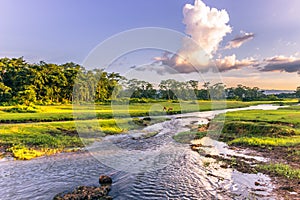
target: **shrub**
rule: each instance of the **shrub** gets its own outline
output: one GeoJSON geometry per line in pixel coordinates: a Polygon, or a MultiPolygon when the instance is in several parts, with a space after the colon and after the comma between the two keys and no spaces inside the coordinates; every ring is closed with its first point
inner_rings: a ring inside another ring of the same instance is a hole
{"type": "Polygon", "coordinates": [[[5,112],[16,113],[35,113],[40,112],[40,109],[38,107],[31,105],[27,106],[23,105],[17,105],[15,106],[14,106],[10,108],[4,110],[5,112]]]}

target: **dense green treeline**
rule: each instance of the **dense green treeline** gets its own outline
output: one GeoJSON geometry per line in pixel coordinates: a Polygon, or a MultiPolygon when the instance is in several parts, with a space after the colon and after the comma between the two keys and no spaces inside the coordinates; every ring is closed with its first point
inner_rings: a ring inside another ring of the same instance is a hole
{"type": "Polygon", "coordinates": [[[60,65],[49,63],[41,62],[37,64],[29,64],[22,58],[2,58],[0,61],[0,102],[12,104],[16,103],[21,104],[38,103],[42,104],[61,103],[67,103],[72,101],[74,88],[79,101],[88,101],[95,97],[98,101],[103,101],[110,98],[113,90],[118,84],[117,84],[121,76],[116,73],[108,73],[101,70],[87,70],[75,63],[68,63],[60,65]],[[76,83],[76,87],[74,87],[75,81],[76,83]]]}
{"type": "MultiPolygon", "coordinates": [[[[182,82],[171,79],[161,81],[159,85],[155,87],[150,83],[145,81],[134,79],[129,80],[117,73],[109,73],[100,69],[88,70],[81,66],[72,62],[59,65],[57,64],[43,62],[32,64],[28,63],[22,58],[0,58],[0,104],[23,104],[28,105],[31,103],[41,104],[64,103],[68,103],[74,100],[79,101],[91,101],[106,102],[116,98],[145,99],[155,99],[176,100],[180,99],[187,100],[194,100],[199,99],[203,100],[214,99],[229,99],[249,101],[256,100],[277,100],[278,96],[271,95],[267,96],[257,87],[252,88],[240,85],[234,88],[228,88],[222,83],[211,84],[208,82],[203,83],[193,80],[182,82]]],[[[278,98],[293,97],[300,97],[300,88],[298,87],[296,93],[283,95],[278,98]]]]}

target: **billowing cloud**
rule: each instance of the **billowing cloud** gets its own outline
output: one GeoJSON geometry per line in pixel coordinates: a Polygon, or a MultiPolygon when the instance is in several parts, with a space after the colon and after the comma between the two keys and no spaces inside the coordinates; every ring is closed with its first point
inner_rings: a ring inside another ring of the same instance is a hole
{"type": "Polygon", "coordinates": [[[210,64],[208,58],[204,58],[202,61],[203,63],[197,62],[199,63],[194,63],[196,62],[187,57],[183,57],[177,54],[173,54],[168,52],[166,52],[160,57],[155,57],[154,59],[154,63],[152,64],[156,64],[160,65],[165,66],[165,70],[166,68],[170,68],[173,70],[166,70],[169,72],[171,71],[179,73],[188,73],[200,71],[203,72],[207,71],[210,64]],[[206,61],[204,64],[203,60],[207,60],[206,61]],[[193,64],[190,63],[193,62],[193,64]]]}
{"type": "Polygon", "coordinates": [[[267,72],[278,71],[291,73],[296,72],[299,74],[300,74],[300,58],[297,58],[292,56],[288,57],[280,55],[281,56],[276,56],[269,58],[264,59],[264,60],[265,65],[259,69],[261,71],[267,72]]]}
{"type": "Polygon", "coordinates": [[[224,10],[218,10],[215,8],[211,8],[207,6],[200,0],[195,0],[194,5],[186,4],[183,9],[183,13],[184,17],[183,22],[186,26],[185,33],[191,37],[200,47],[202,49],[198,49],[190,48],[190,44],[186,45],[184,43],[182,49],[178,52],[183,56],[187,54],[194,53],[198,51],[202,51],[204,50],[206,54],[211,55],[217,51],[219,44],[223,39],[224,36],[232,31],[231,27],[227,24],[229,21],[229,17],[228,13],[224,10]]]}
{"type": "Polygon", "coordinates": [[[246,42],[252,40],[254,38],[254,34],[252,33],[250,33],[242,32],[242,34],[238,36],[236,36],[233,40],[229,41],[225,48],[226,49],[238,48],[246,42]]]}
{"type": "Polygon", "coordinates": [[[183,39],[181,48],[174,54],[166,53],[161,57],[154,57],[155,63],[160,63],[167,66],[172,68],[179,73],[189,73],[197,71],[201,71],[202,72],[207,71],[210,66],[213,66],[211,60],[218,49],[220,43],[223,39],[224,36],[232,31],[231,27],[227,24],[229,21],[229,17],[228,13],[224,10],[218,10],[215,8],[211,8],[207,6],[200,0],[195,0],[194,5],[186,4],[183,9],[183,13],[184,17],[183,22],[186,26],[185,33],[188,35],[183,39]]]}
{"type": "MultiPolygon", "coordinates": [[[[247,58],[240,60],[237,59],[235,54],[221,58],[209,61],[209,62],[204,65],[200,65],[200,66],[190,64],[188,61],[178,55],[173,54],[166,52],[160,57],[155,57],[154,60],[154,64],[158,65],[165,66],[165,68],[159,68],[158,70],[160,75],[162,73],[161,69],[165,69],[170,68],[173,70],[167,70],[168,72],[172,71],[174,74],[174,72],[181,73],[202,72],[206,72],[210,70],[216,71],[217,68],[219,72],[222,72],[234,69],[239,69],[243,67],[251,66],[255,66],[259,64],[259,62],[253,58],[247,58]]],[[[151,68],[151,70],[155,70],[155,66],[154,68],[151,68]]]]}
{"type": "MultiPolygon", "coordinates": [[[[213,59],[219,47],[220,43],[226,34],[231,33],[232,29],[228,24],[229,20],[229,14],[224,10],[220,10],[206,6],[201,0],[195,0],[194,5],[186,4],[183,9],[183,13],[184,17],[183,22],[186,26],[185,33],[188,35],[183,39],[181,48],[174,54],[167,52],[160,57],[154,57],[154,63],[160,65],[165,66],[164,68],[160,68],[156,70],[159,74],[163,73],[162,70],[164,69],[169,72],[185,73],[214,71],[227,71],[233,69],[238,69],[247,66],[253,66],[257,64],[257,61],[252,58],[247,58],[242,60],[238,60],[235,54],[221,58],[213,59]]],[[[242,32],[242,34],[234,39],[228,44],[228,48],[237,48],[247,41],[253,39],[254,35],[253,33],[248,33],[242,32]]],[[[155,67],[151,66],[151,70],[155,70],[155,67]]]]}
{"type": "Polygon", "coordinates": [[[218,68],[220,72],[227,71],[233,69],[238,69],[244,67],[257,65],[258,63],[258,61],[252,58],[246,58],[241,60],[237,60],[235,54],[234,54],[230,56],[225,56],[225,57],[220,59],[216,59],[215,63],[218,68]]]}

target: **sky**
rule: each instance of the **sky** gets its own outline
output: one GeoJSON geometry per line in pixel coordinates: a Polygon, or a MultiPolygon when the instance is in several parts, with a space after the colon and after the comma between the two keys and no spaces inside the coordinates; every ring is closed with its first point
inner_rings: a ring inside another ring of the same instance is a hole
{"type": "MultiPolygon", "coordinates": [[[[210,80],[216,77],[228,86],[234,86],[242,84],[252,87],[256,86],[265,89],[289,89],[293,90],[299,85],[300,65],[300,22],[300,12],[296,9],[300,7],[300,1],[296,0],[245,0],[241,1],[229,0],[163,0],[121,0],[117,1],[101,0],[78,1],[64,0],[25,0],[0,0],[0,57],[22,57],[29,62],[38,62],[42,60],[59,64],[72,61],[83,65],[92,53],[105,41],[114,39],[114,35],[133,29],[147,27],[158,27],[176,31],[182,34],[182,38],[175,42],[179,48],[171,52],[161,49],[142,49],[117,56],[111,63],[107,63],[110,67],[107,71],[118,71],[127,76],[154,82],[167,78],[188,79],[201,79],[210,80]]],[[[122,48],[127,39],[125,38],[115,46],[106,48],[122,48]]]]}

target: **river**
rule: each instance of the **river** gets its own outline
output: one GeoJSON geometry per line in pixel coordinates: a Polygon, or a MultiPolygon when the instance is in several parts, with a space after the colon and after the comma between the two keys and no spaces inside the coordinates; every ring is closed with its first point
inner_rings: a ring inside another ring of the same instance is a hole
{"type": "MultiPolygon", "coordinates": [[[[46,157],[42,157],[28,161],[0,161],[0,200],[19,200],[17,199],[43,200],[52,199],[57,193],[69,191],[80,185],[97,185],[99,174],[106,174],[112,177],[113,183],[110,195],[115,199],[197,199],[275,199],[272,195],[272,185],[269,177],[262,174],[249,174],[241,173],[231,168],[223,169],[210,158],[205,157],[191,150],[188,144],[179,144],[172,139],[173,135],[179,132],[188,130],[188,124],[205,124],[217,114],[232,111],[255,109],[277,109],[279,106],[267,105],[259,105],[245,108],[190,113],[171,116],[171,120],[149,126],[141,130],[115,136],[107,136],[101,142],[97,142],[87,148],[85,152],[64,153],[46,157]],[[152,132],[159,132],[155,136],[147,138],[142,136],[152,132]],[[257,187],[255,182],[261,183],[257,187]],[[209,162],[209,166],[204,165],[209,162]]],[[[204,137],[203,143],[211,153],[243,156],[243,152],[236,152],[227,148],[226,144],[204,137]]],[[[265,158],[253,157],[258,160],[265,158]]]]}

